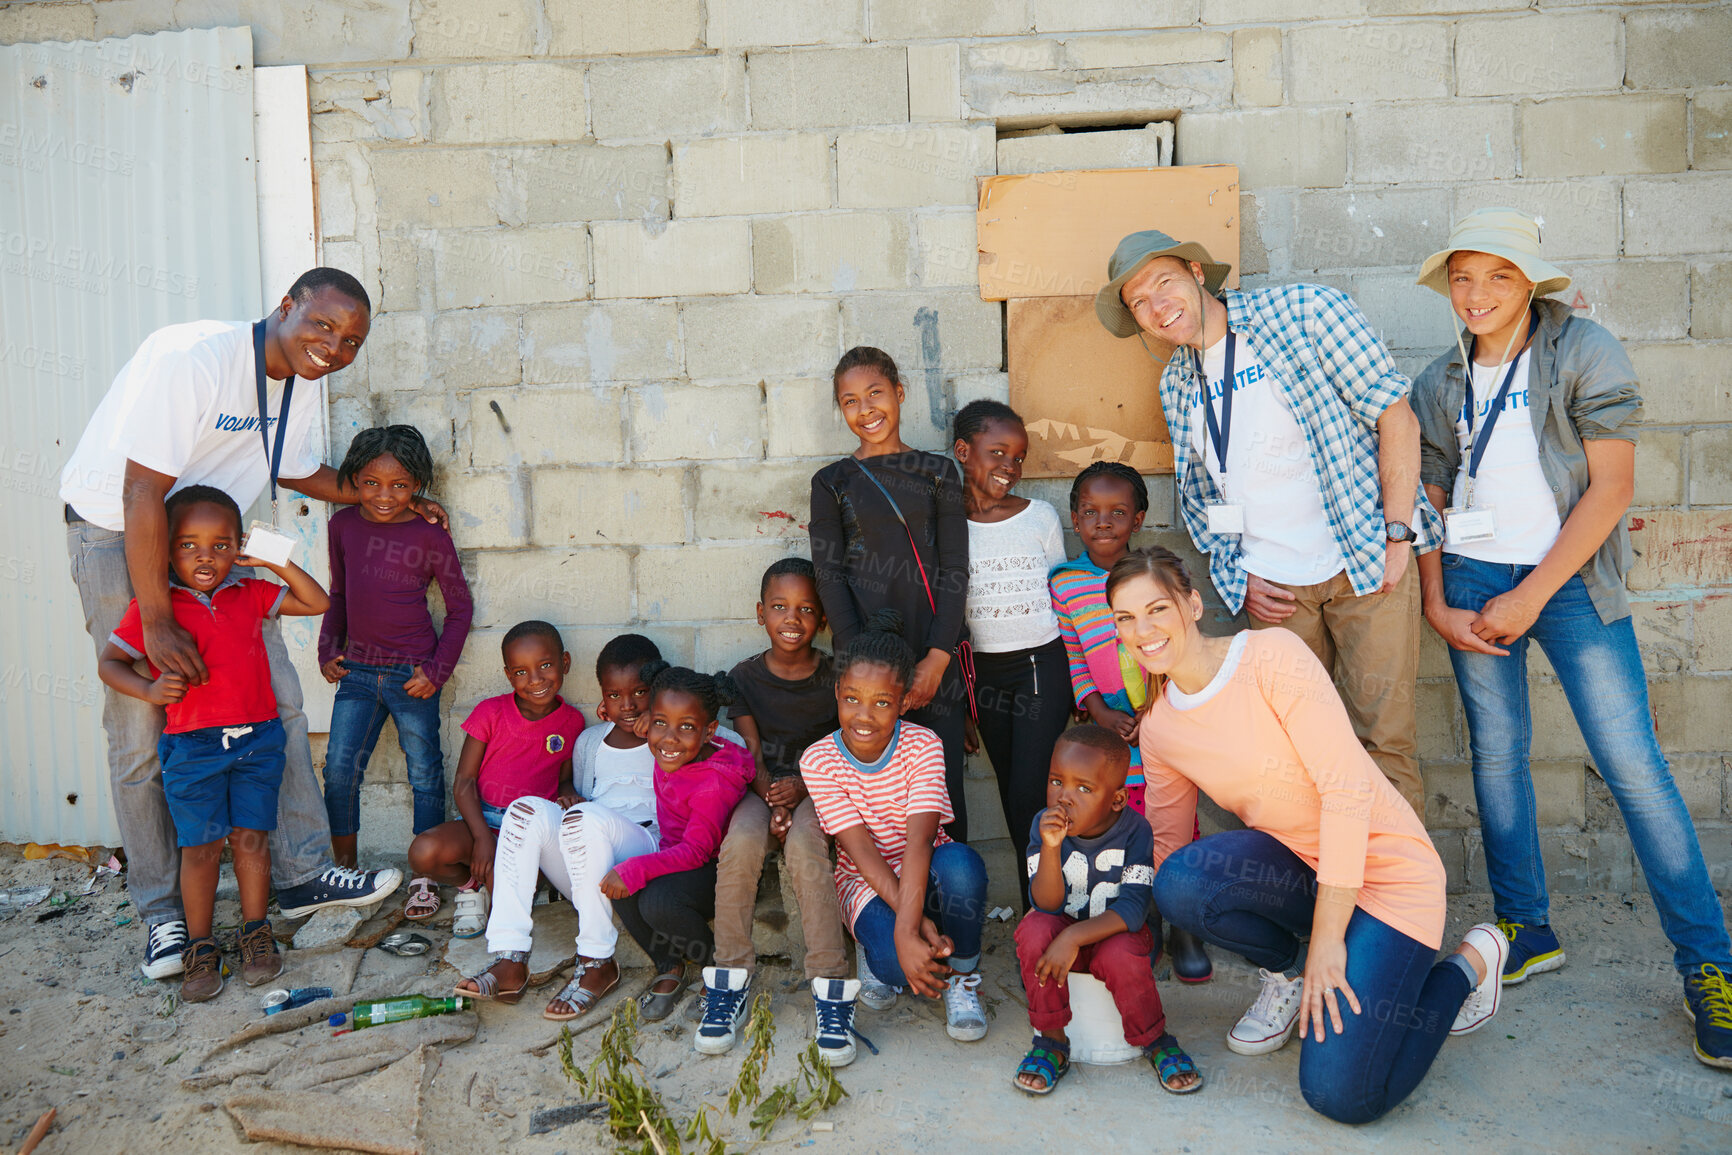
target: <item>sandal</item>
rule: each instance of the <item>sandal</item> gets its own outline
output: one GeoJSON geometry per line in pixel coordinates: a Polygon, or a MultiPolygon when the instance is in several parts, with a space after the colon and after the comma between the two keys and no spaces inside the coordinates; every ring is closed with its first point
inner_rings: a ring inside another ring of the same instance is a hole
{"type": "Polygon", "coordinates": [[[658,974],[653,978],[649,988],[639,997],[640,1017],[644,1022],[656,1022],[666,1018],[673,1010],[686,990],[684,964],[680,962],[675,968],[658,974]],[[669,992],[657,992],[654,988],[664,982],[676,982],[675,990],[669,992]]]}
{"type": "Polygon", "coordinates": [[[435,916],[441,907],[441,901],[436,883],[428,877],[415,877],[409,884],[404,910],[404,916],[407,920],[420,922],[429,920],[435,916]]]}
{"type": "Polygon", "coordinates": [[[1013,1084],[1026,1094],[1040,1096],[1050,1094],[1071,1068],[1068,1042],[1062,1043],[1050,1037],[1036,1035],[1031,1047],[1019,1064],[1013,1077],[1013,1084]],[[1038,1088],[1027,1085],[1020,1077],[1026,1074],[1039,1075],[1045,1083],[1038,1088]]]}
{"type": "Polygon", "coordinates": [[[1172,1094],[1180,1095],[1193,1093],[1202,1089],[1204,1080],[1199,1069],[1170,1033],[1161,1036],[1144,1050],[1157,1075],[1163,1089],[1172,1094]],[[1189,1086],[1177,1087],[1172,1084],[1182,1076],[1196,1074],[1196,1081],[1189,1086]]]}
{"type": "Polygon", "coordinates": [[[505,952],[500,955],[480,974],[470,976],[463,981],[475,983],[475,989],[466,989],[460,985],[452,989],[455,995],[477,1000],[497,1002],[506,1005],[514,1005],[522,998],[528,987],[530,978],[527,965],[527,952],[505,952]],[[515,962],[525,966],[523,981],[513,990],[501,990],[497,967],[506,962],[515,962]]]}
{"type": "Polygon", "coordinates": [[[455,914],[452,926],[453,937],[466,939],[480,936],[485,930],[488,913],[488,899],[486,889],[478,888],[458,891],[454,901],[455,914]]]}
{"type": "Polygon", "coordinates": [[[618,968],[613,959],[586,959],[579,955],[573,976],[550,1001],[543,1014],[544,1018],[553,1021],[569,1021],[587,1013],[618,985],[620,977],[618,968]],[[613,968],[613,977],[604,988],[596,990],[582,986],[583,980],[590,971],[600,971],[611,964],[613,968]],[[571,1008],[569,1012],[557,1012],[552,1008],[560,1002],[571,1008]]]}

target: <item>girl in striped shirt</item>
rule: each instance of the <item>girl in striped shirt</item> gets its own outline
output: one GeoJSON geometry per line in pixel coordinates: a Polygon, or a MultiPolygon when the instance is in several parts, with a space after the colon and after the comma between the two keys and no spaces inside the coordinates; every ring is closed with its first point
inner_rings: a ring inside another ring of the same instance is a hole
{"type": "MultiPolygon", "coordinates": [[[[1126,464],[1102,461],[1089,464],[1073,482],[1070,499],[1072,527],[1084,545],[1082,555],[1054,567],[1049,578],[1051,599],[1066,650],[1075,702],[1094,722],[1129,741],[1132,757],[1126,781],[1127,806],[1140,814],[1145,812],[1145,781],[1137,735],[1138,721],[1150,701],[1151,687],[1143,670],[1119,644],[1118,632],[1104,592],[1109,569],[1128,553],[1131,536],[1141,528],[1150,503],[1145,480],[1126,464]]],[[[1175,977],[1186,983],[1204,983],[1212,977],[1212,963],[1200,938],[1174,925],[1168,935],[1175,977]]]]}
{"type": "Polygon", "coordinates": [[[1107,571],[1128,551],[1131,536],[1140,529],[1149,506],[1147,484],[1132,468],[1119,462],[1094,462],[1074,480],[1070,496],[1071,524],[1083,544],[1083,552],[1075,559],[1057,564],[1048,576],[1051,599],[1068,659],[1071,685],[1076,705],[1096,723],[1132,743],[1132,761],[1126,782],[1127,806],[1143,814],[1144,780],[1140,757],[1134,742],[1139,708],[1147,702],[1146,680],[1140,668],[1121,661],[1116,629],[1104,592],[1107,571]]]}
{"type": "MultiPolygon", "coordinates": [[[[838,850],[835,878],[843,915],[859,945],[862,976],[858,996],[875,1009],[888,1009],[903,985],[926,997],[944,997],[948,1035],[963,1042],[984,1038],[988,1027],[976,988],[987,890],[984,862],[968,845],[952,841],[939,826],[953,815],[945,783],[943,746],[936,733],[900,718],[917,660],[901,634],[900,616],[890,608],[874,612],[863,629],[837,655],[835,665],[839,729],[806,750],[799,767],[824,830],[835,838],[838,850]]],[[[845,1013],[851,1026],[854,999],[849,996],[845,1013]]]]}

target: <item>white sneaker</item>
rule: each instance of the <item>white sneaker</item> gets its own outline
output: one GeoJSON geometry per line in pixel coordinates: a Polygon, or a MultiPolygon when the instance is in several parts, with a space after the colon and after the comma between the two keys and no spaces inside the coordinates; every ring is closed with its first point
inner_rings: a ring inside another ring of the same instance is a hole
{"type": "Polygon", "coordinates": [[[947,1033],[954,1039],[961,1041],[976,1041],[987,1035],[987,1022],[977,990],[980,983],[980,976],[977,972],[961,975],[951,975],[944,996],[947,1033]]]}
{"type": "Polygon", "coordinates": [[[173,920],[149,926],[147,933],[147,953],[141,969],[144,976],[153,980],[169,977],[183,973],[183,951],[188,941],[187,925],[184,920],[173,920]]]}
{"type": "Polygon", "coordinates": [[[857,959],[857,976],[860,986],[858,1001],[874,1011],[885,1011],[894,1006],[898,993],[897,989],[882,982],[875,976],[868,965],[867,954],[863,947],[856,951],[857,959]]]}
{"type": "Polygon", "coordinates": [[[694,1036],[694,1045],[699,1054],[718,1055],[728,1052],[736,1042],[737,1034],[748,1008],[750,973],[744,968],[724,968],[711,966],[703,969],[704,993],[704,1007],[701,1021],[694,1036]]]}
{"type": "Polygon", "coordinates": [[[815,1016],[814,1037],[820,1057],[833,1069],[849,1065],[857,1055],[853,1035],[853,1017],[862,982],[855,979],[839,979],[818,977],[812,980],[815,1016]]]}
{"type": "Polygon", "coordinates": [[[1227,1044],[1230,1050],[1241,1055],[1253,1056],[1271,1053],[1285,1045],[1293,1033],[1302,1003],[1303,981],[1302,976],[1289,980],[1284,975],[1259,968],[1259,973],[1263,986],[1257,999],[1227,1035],[1227,1044]]]}
{"type": "Polygon", "coordinates": [[[1490,922],[1473,926],[1462,940],[1479,955],[1486,968],[1486,975],[1469,994],[1458,1012],[1450,1031],[1450,1035],[1463,1035],[1478,1030],[1498,1012],[1501,1003],[1502,973],[1510,953],[1510,942],[1500,928],[1490,922]]]}

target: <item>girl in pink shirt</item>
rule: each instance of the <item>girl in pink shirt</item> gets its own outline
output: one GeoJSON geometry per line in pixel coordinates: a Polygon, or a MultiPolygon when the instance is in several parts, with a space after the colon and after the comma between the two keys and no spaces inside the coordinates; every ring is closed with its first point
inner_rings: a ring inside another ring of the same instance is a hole
{"type": "Polygon", "coordinates": [[[1214,638],[1201,635],[1202,601],[1178,557],[1159,547],[1129,553],[1112,567],[1105,588],[1121,643],[1147,672],[1167,681],[1139,727],[1154,843],[1156,905],[1166,919],[1259,965],[1264,989],[1228,1036],[1229,1049],[1248,1056],[1274,1052],[1298,1029],[1302,1040],[1300,1090],[1312,1108],[1339,1122],[1369,1122],[1398,1105],[1422,1080],[1447,1035],[1474,1032],[1496,1013],[1508,940],[1493,924],[1475,925],[1454,953],[1437,962],[1445,915],[1444,869],[1417,815],[1381,773],[1357,739],[1329,673],[1296,635],[1279,628],[1214,638]],[[1246,828],[1191,841],[1198,789],[1243,820],[1246,828]]]}
{"type": "Polygon", "coordinates": [[[656,824],[661,834],[657,850],[622,860],[601,880],[600,891],[611,900],[621,923],[655,964],[656,976],[639,1002],[643,1019],[656,1022],[671,1013],[686,985],[688,959],[704,967],[715,953],[709,920],[714,916],[717,855],[733,811],[757,771],[748,750],[717,737],[719,711],[737,697],[733,681],[727,674],[704,675],[687,668],[650,663],[643,668],[650,686],[649,707],[637,724],[655,759],[656,824]]]}
{"type": "Polygon", "coordinates": [[[547,622],[532,619],[513,626],[502,641],[503,668],[513,692],[480,702],[462,724],[466,735],[451,792],[460,817],[417,834],[407,854],[416,877],[457,888],[453,936],[464,938],[480,936],[488,918],[487,890],[492,884],[498,831],[510,803],[524,796],[554,799],[563,807],[578,800],[572,779],[571,749],[585,724],[584,715],[559,695],[571,663],[558,630],[547,622]]]}

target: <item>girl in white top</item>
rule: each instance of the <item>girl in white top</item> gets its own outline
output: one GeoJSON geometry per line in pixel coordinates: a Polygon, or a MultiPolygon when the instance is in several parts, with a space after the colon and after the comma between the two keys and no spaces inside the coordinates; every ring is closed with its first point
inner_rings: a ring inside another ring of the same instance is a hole
{"type": "MultiPolygon", "coordinates": [[[[1026,842],[1038,814],[1045,808],[1046,784],[1053,747],[1069,720],[1071,705],[1068,665],[1048,587],[1048,571],[1066,558],[1061,518],[1049,503],[1013,495],[1029,445],[1022,419],[1006,404],[979,399],[965,406],[955,417],[953,452],[964,477],[969,540],[969,569],[966,615],[974,653],[974,729],[967,748],[972,751],[984,745],[995,771],[1006,822],[1013,842],[1026,842]]],[[[1026,910],[1026,885],[1018,887],[1026,910]]]]}

